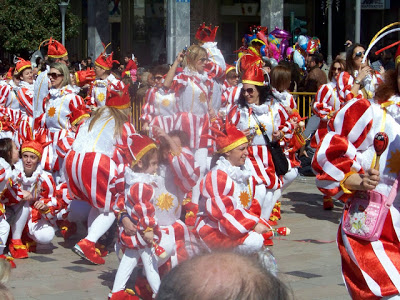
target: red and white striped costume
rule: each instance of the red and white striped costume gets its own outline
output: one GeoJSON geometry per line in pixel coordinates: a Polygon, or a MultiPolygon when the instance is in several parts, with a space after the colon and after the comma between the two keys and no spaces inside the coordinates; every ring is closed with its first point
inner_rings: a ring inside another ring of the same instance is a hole
{"type": "Polygon", "coordinates": [[[34,84],[30,84],[24,81],[21,81],[17,90],[17,98],[19,102],[20,106],[19,108],[31,118],[33,117],[33,102],[34,88],[34,84]]]}
{"type": "Polygon", "coordinates": [[[8,107],[12,109],[19,109],[20,105],[18,101],[17,92],[17,87],[11,79],[8,83],[2,84],[0,87],[0,105],[4,107],[8,107]]]}
{"type": "Polygon", "coordinates": [[[175,76],[170,89],[175,93],[178,110],[175,123],[175,129],[185,131],[189,136],[191,149],[206,148],[212,146],[212,141],[203,136],[208,132],[209,119],[208,116],[208,108],[211,107],[218,113],[221,103],[222,87],[218,80],[222,80],[225,74],[225,61],[221,53],[214,42],[208,42],[202,45],[207,51],[210,62],[206,64],[205,71],[201,74],[186,67],[183,72],[175,76]]]}
{"type": "Polygon", "coordinates": [[[151,126],[157,126],[163,129],[166,133],[170,132],[173,128],[174,124],[174,118],[177,112],[177,110],[175,94],[166,91],[162,88],[152,87],[146,93],[145,98],[145,102],[142,109],[141,121],[149,123],[150,129],[150,133],[152,134],[151,126]]]}
{"type": "Polygon", "coordinates": [[[35,119],[35,129],[42,131],[41,134],[46,134],[48,141],[52,141],[52,147],[48,147],[43,153],[42,158],[42,165],[46,171],[47,170],[56,171],[60,169],[60,163],[56,151],[57,143],[63,138],[69,134],[71,127],[68,116],[73,108],[77,108],[85,105],[83,99],[73,91],[71,86],[67,85],[59,89],[51,88],[48,95],[43,102],[43,107],[44,113],[35,119]]]}
{"type": "MultiPolygon", "coordinates": [[[[342,72],[338,75],[337,80],[337,85],[339,96],[342,102],[346,102],[356,97],[350,92],[353,86],[354,80],[357,77],[358,71],[355,71],[354,77],[347,72],[342,72]]],[[[357,96],[358,99],[365,98],[371,99],[374,97],[377,86],[379,84],[383,81],[381,75],[377,72],[372,76],[368,74],[362,81],[361,84],[360,89],[357,96]]]]}
{"type": "Polygon", "coordinates": [[[313,110],[314,114],[318,116],[320,120],[319,126],[315,134],[311,140],[311,147],[316,148],[319,143],[323,138],[326,134],[328,130],[327,127],[327,123],[331,118],[341,107],[345,102],[342,101],[346,98],[339,97],[336,81],[333,81],[323,85],[318,89],[313,106],[313,110]]]}
{"type": "Polygon", "coordinates": [[[113,74],[110,74],[107,78],[103,80],[101,79],[96,79],[92,84],[91,89],[91,93],[89,101],[86,103],[88,107],[92,106],[96,107],[100,107],[105,106],[107,94],[107,87],[109,87],[114,90],[122,90],[125,86],[122,81],[118,80],[113,74]]]}
{"type": "Polygon", "coordinates": [[[114,185],[113,181],[117,175],[117,163],[112,159],[116,144],[125,145],[127,137],[135,132],[135,129],[131,123],[127,122],[123,125],[121,137],[114,138],[115,119],[105,111],[103,116],[99,119],[89,132],[90,119],[80,126],[73,144],[65,159],[65,174],[71,195],[88,202],[91,206],[99,209],[105,212],[109,212],[113,205],[116,197],[110,192],[110,188],[114,185]]]}
{"type": "Polygon", "coordinates": [[[15,201],[13,201],[14,197],[13,193],[9,195],[10,199],[9,199],[5,196],[5,192],[6,194],[8,188],[12,186],[13,182],[15,181],[16,175],[12,170],[10,165],[1,157],[0,158],[0,192],[1,196],[0,201],[0,214],[1,220],[3,220],[5,211],[5,207],[4,204],[13,203],[13,204],[17,203],[21,200],[22,196],[21,192],[17,191],[15,194],[15,201]]]}
{"type": "Polygon", "coordinates": [[[116,214],[122,211],[126,211],[131,221],[137,225],[137,234],[131,236],[126,234],[123,226],[119,226],[119,240],[123,247],[140,249],[138,248],[152,247],[143,238],[144,231],[151,229],[154,233],[155,237],[155,241],[159,241],[161,234],[155,215],[155,196],[157,185],[157,175],[153,175],[142,173],[134,173],[128,166],[125,170],[125,179],[126,187],[124,193],[125,197],[119,197],[114,206],[114,210],[116,214]]]}
{"type": "Polygon", "coordinates": [[[160,283],[160,276],[158,272],[158,267],[165,263],[173,251],[173,241],[166,231],[160,230],[155,212],[156,206],[156,194],[158,190],[158,181],[162,180],[159,176],[143,173],[134,173],[128,166],[125,171],[125,176],[126,186],[124,194],[126,196],[119,197],[114,207],[117,214],[124,209],[133,223],[137,224],[137,234],[130,236],[126,234],[123,226],[119,226],[119,241],[122,245],[124,252],[114,282],[113,293],[125,289],[126,283],[129,277],[138,264],[140,257],[143,263],[145,274],[153,293],[157,293],[160,283]],[[153,231],[154,235],[153,241],[165,250],[166,257],[162,259],[155,253],[154,246],[148,243],[144,240],[143,236],[147,230],[153,231]]]}
{"type": "Polygon", "coordinates": [[[155,214],[159,225],[162,230],[166,231],[175,242],[174,248],[176,253],[171,256],[171,267],[175,267],[180,262],[188,258],[191,252],[191,234],[185,223],[180,220],[182,208],[183,207],[186,193],[190,192],[192,188],[198,181],[200,173],[200,168],[196,163],[192,152],[187,148],[182,148],[181,154],[174,156],[169,153],[168,163],[160,166],[159,174],[160,174],[156,193],[155,214]]]}
{"type": "Polygon", "coordinates": [[[236,105],[238,100],[239,99],[242,88],[242,83],[240,83],[236,86],[233,86],[229,85],[228,81],[226,79],[222,87],[222,92],[221,107],[219,111],[223,116],[226,116],[234,105],[236,105]]]}
{"type": "Polygon", "coordinates": [[[281,181],[275,172],[275,168],[273,164],[271,155],[267,148],[264,138],[260,130],[254,117],[249,112],[249,107],[257,116],[257,117],[272,142],[272,133],[278,130],[283,131],[284,137],[288,140],[292,138],[291,130],[292,126],[288,121],[289,117],[284,107],[275,100],[272,100],[260,105],[256,105],[250,104],[248,108],[237,105],[232,108],[228,115],[228,119],[232,124],[236,125],[238,129],[243,130],[255,128],[255,136],[249,144],[249,155],[246,161],[246,168],[252,172],[257,184],[262,184],[266,185],[267,189],[278,189],[281,185],[281,181]]]}
{"type": "Polygon", "coordinates": [[[287,91],[286,90],[282,92],[277,91],[275,88],[272,88],[272,93],[276,101],[286,108],[295,109],[297,108],[297,105],[292,95],[287,91]]]}
{"type": "Polygon", "coordinates": [[[31,176],[29,177],[26,176],[23,168],[22,159],[15,166],[15,170],[17,178],[15,179],[14,184],[12,188],[16,193],[19,188],[23,190],[31,192],[31,193],[35,200],[39,200],[48,206],[49,208],[48,212],[44,213],[39,211],[35,208],[31,207],[31,213],[30,220],[34,223],[41,219],[44,219],[48,221],[53,225],[55,225],[55,217],[57,213],[61,207],[61,203],[59,203],[55,197],[56,186],[53,178],[51,174],[43,170],[39,164],[37,168],[31,176]]]}
{"type": "Polygon", "coordinates": [[[209,171],[201,183],[201,194],[205,199],[204,204],[199,207],[199,217],[196,223],[196,231],[203,242],[211,249],[220,248],[234,248],[240,246],[246,245],[247,252],[255,252],[262,247],[264,239],[262,235],[252,231],[256,224],[260,222],[259,214],[260,208],[258,201],[254,199],[254,182],[250,172],[239,167],[232,166],[230,162],[221,156],[213,170],[209,171]]]}
{"type": "MultiPolygon", "coordinates": [[[[382,131],[386,132],[389,138],[388,149],[382,153],[380,160],[380,181],[375,190],[387,196],[399,172],[400,146],[400,126],[389,114],[385,114],[384,109],[378,104],[372,104],[366,99],[359,100],[355,99],[346,104],[336,115],[329,124],[332,131],[328,132],[320,144],[314,157],[312,166],[317,173],[317,186],[325,194],[347,202],[352,193],[345,193],[340,184],[352,172],[362,173],[375,165],[376,156],[373,144],[375,133],[382,131]]],[[[348,289],[353,299],[379,299],[400,294],[400,214],[399,210],[400,198],[398,194],[386,218],[381,237],[375,242],[362,241],[345,235],[340,225],[338,235],[338,245],[342,260],[342,272],[348,289]]],[[[344,215],[348,214],[346,209],[344,215]]]]}

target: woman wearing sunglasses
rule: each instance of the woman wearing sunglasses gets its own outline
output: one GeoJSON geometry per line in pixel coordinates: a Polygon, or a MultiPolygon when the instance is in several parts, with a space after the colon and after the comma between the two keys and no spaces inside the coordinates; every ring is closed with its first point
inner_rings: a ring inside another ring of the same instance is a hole
{"type": "MultiPolygon", "coordinates": [[[[383,83],[378,86],[373,102],[365,99],[353,99],[340,109],[335,116],[334,121],[329,123],[329,131],[321,142],[313,160],[312,167],[317,174],[316,183],[321,192],[342,201],[347,204],[351,204],[355,194],[361,192],[372,191],[380,194],[384,197],[388,197],[400,170],[398,165],[400,142],[400,128],[399,123],[400,109],[398,105],[400,97],[400,81],[399,64],[395,70],[385,72],[383,83]],[[378,160],[374,145],[375,135],[383,130],[387,136],[387,146],[378,160]]],[[[342,273],[347,288],[352,299],[399,299],[400,293],[399,281],[400,267],[398,263],[400,259],[399,243],[400,217],[399,202],[400,196],[397,190],[394,194],[394,201],[384,219],[383,230],[378,240],[374,241],[363,240],[345,233],[342,224],[338,228],[337,243],[341,257],[342,273]]],[[[351,213],[354,228],[360,233],[370,230],[369,221],[362,205],[353,210],[346,204],[342,220],[351,213]]]]}
{"type": "Polygon", "coordinates": [[[78,110],[82,111],[82,117],[81,119],[90,117],[86,113],[86,109],[80,109],[85,106],[83,99],[75,93],[75,89],[71,85],[70,73],[66,65],[60,62],[51,64],[49,73],[47,73],[50,83],[49,95],[45,98],[43,103],[44,109],[44,113],[35,120],[35,130],[42,130],[46,132],[49,141],[52,141],[52,146],[43,154],[42,164],[45,170],[53,171],[53,176],[58,180],[59,175],[57,172],[60,168],[60,162],[56,150],[57,141],[68,135],[74,138],[75,134],[71,132],[72,126],[69,117],[73,110],[78,110]]]}
{"type": "Polygon", "coordinates": [[[339,75],[337,79],[340,97],[347,101],[355,97],[370,99],[374,98],[375,91],[377,87],[382,81],[381,75],[370,67],[367,59],[364,65],[362,62],[365,55],[365,48],[363,45],[356,43],[349,48],[346,54],[346,70],[339,75]]]}
{"type": "MultiPolygon", "coordinates": [[[[226,66],[224,58],[214,41],[218,26],[213,29],[203,24],[197,31],[196,38],[199,42],[199,45],[193,45],[181,52],[178,56],[167,75],[164,82],[164,86],[171,89],[175,94],[177,106],[177,111],[175,119],[175,129],[183,131],[189,135],[190,147],[195,153],[195,158],[200,167],[200,178],[202,178],[206,171],[208,158],[208,148],[213,147],[213,140],[208,137],[210,119],[214,118],[221,105],[222,85],[226,66]],[[175,74],[179,63],[183,63],[184,68],[181,73],[175,74]]],[[[192,199],[196,204],[199,197],[199,185],[195,186],[192,199]]]]}
{"type": "Polygon", "coordinates": [[[145,97],[145,102],[142,109],[141,121],[143,130],[148,130],[151,138],[154,134],[152,127],[155,126],[162,128],[167,134],[173,129],[174,123],[174,117],[177,112],[175,93],[167,90],[164,87],[164,78],[170,68],[166,65],[160,65],[155,67],[151,71],[154,79],[155,85],[147,90],[145,97]]]}
{"type": "MultiPolygon", "coordinates": [[[[339,96],[337,84],[337,78],[339,74],[345,70],[345,61],[337,57],[332,63],[328,75],[330,82],[321,86],[318,90],[313,105],[313,112],[315,116],[319,118],[320,122],[317,130],[311,139],[311,143],[310,146],[316,149],[319,143],[328,132],[327,125],[328,122],[345,103],[345,99],[339,96]]],[[[323,196],[323,207],[325,210],[329,210],[333,209],[333,199],[328,196],[323,196]]]]}
{"type": "Polygon", "coordinates": [[[282,184],[282,178],[275,173],[275,169],[270,151],[268,151],[262,130],[266,132],[271,142],[275,141],[279,141],[285,138],[290,139],[292,126],[288,121],[289,117],[285,108],[277,101],[273,97],[270,93],[268,87],[264,86],[264,78],[262,69],[254,65],[246,70],[242,78],[243,86],[242,93],[239,99],[238,104],[234,106],[227,116],[229,120],[245,133],[249,140],[249,145],[248,149],[249,155],[246,161],[246,168],[250,169],[255,179],[257,184],[255,192],[255,198],[259,200],[262,208],[261,213],[261,217],[268,220],[270,216],[275,203],[279,197],[279,192],[274,195],[275,191],[281,188],[282,184]]]}

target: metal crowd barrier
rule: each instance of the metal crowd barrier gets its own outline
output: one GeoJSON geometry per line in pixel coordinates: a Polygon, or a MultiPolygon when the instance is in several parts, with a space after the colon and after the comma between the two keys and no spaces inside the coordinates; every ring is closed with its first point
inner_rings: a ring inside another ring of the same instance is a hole
{"type": "Polygon", "coordinates": [[[311,117],[312,113],[312,106],[316,93],[306,92],[292,92],[291,94],[293,95],[295,102],[296,100],[298,110],[301,117],[311,117]]]}
{"type": "MultiPolygon", "coordinates": [[[[312,113],[312,104],[314,100],[316,93],[306,92],[292,92],[293,97],[297,104],[298,109],[301,116],[302,117],[307,116],[308,118],[311,117],[312,113]]],[[[144,103],[144,97],[143,99],[139,99],[135,102],[133,103],[132,112],[132,119],[136,129],[141,131],[141,123],[139,120],[141,113],[141,109],[144,103]]]]}

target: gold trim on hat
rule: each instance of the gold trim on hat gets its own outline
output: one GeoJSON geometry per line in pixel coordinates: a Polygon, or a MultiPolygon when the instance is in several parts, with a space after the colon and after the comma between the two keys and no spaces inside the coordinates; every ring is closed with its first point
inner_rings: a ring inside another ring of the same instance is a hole
{"type": "Polygon", "coordinates": [[[247,137],[243,137],[238,140],[237,140],[229,145],[219,150],[218,153],[225,153],[245,143],[248,143],[248,141],[247,137]]]}
{"type": "Polygon", "coordinates": [[[33,148],[29,147],[25,147],[21,149],[21,154],[25,152],[31,152],[38,156],[39,159],[41,159],[42,154],[40,152],[33,148]]]}
{"type": "Polygon", "coordinates": [[[133,160],[131,164],[131,169],[148,151],[154,148],[157,148],[156,144],[152,143],[146,146],[136,155],[134,160],[133,160]]]}

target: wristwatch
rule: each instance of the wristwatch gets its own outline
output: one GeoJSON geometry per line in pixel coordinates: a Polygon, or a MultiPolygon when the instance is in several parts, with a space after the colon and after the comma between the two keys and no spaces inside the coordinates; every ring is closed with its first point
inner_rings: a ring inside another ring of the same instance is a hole
{"type": "Polygon", "coordinates": [[[354,83],[355,81],[355,84],[361,84],[361,82],[357,79],[355,79],[354,83]]]}

